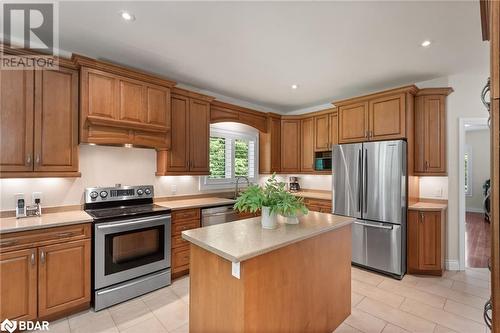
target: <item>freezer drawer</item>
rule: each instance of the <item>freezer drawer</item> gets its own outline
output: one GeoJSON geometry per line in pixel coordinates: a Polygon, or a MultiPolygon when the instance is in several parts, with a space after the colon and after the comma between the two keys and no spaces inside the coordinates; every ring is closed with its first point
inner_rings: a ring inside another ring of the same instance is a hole
{"type": "Polygon", "coordinates": [[[403,233],[403,229],[401,225],[374,222],[363,220],[356,220],[353,225],[352,230],[352,262],[356,264],[360,265],[401,277],[405,272],[405,245],[402,237],[403,233]]]}

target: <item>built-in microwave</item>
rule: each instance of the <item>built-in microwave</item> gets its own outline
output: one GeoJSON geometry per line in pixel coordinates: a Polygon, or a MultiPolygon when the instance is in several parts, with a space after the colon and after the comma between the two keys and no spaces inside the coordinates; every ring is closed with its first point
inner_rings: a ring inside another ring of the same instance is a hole
{"type": "Polygon", "coordinates": [[[315,170],[320,171],[324,171],[328,170],[328,171],[332,169],[332,158],[330,157],[319,157],[315,158],[315,170]]]}

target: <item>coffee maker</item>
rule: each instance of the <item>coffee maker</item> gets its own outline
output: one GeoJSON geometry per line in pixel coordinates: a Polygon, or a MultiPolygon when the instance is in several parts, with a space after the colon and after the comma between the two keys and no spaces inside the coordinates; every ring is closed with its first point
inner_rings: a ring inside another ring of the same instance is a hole
{"type": "Polygon", "coordinates": [[[289,177],[289,191],[292,192],[296,192],[300,191],[300,186],[298,181],[298,177],[289,177]]]}

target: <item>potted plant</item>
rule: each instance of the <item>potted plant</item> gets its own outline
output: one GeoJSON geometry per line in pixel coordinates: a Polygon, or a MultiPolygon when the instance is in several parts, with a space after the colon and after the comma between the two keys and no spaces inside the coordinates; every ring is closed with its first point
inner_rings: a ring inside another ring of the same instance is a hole
{"type": "Polygon", "coordinates": [[[261,209],[261,223],[263,228],[270,229],[276,228],[277,224],[277,214],[287,217],[287,223],[298,224],[297,214],[301,213],[306,214],[308,211],[304,204],[302,199],[295,196],[286,191],[285,183],[278,181],[274,173],[266,182],[263,187],[256,185],[249,186],[238,198],[234,206],[235,210],[242,212],[249,212],[254,213],[261,209]]]}

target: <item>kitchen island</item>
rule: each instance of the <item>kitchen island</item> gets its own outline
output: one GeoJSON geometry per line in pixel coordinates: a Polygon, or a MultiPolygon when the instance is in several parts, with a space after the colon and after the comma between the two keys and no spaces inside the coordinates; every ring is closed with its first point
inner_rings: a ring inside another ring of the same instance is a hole
{"type": "Polygon", "coordinates": [[[287,225],[280,222],[277,229],[271,230],[261,229],[259,217],[182,232],[182,237],[191,243],[190,256],[190,277],[189,332],[331,332],[349,316],[351,309],[351,227],[353,219],[319,212],[311,212],[301,217],[299,225],[287,225]]]}

